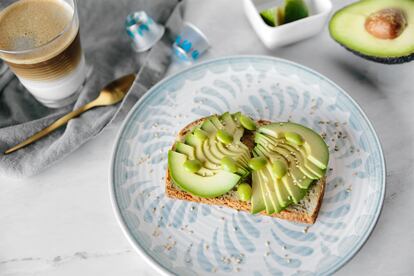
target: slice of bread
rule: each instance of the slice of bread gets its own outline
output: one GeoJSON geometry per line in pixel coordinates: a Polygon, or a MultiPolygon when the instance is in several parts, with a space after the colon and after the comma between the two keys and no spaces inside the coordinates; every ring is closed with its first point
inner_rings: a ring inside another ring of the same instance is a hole
{"type": "MultiPolygon", "coordinates": [[[[307,195],[297,204],[292,204],[284,210],[279,213],[275,213],[270,216],[295,222],[313,224],[317,217],[322,201],[326,184],[324,177],[314,184],[312,186],[309,190],[307,195]]],[[[167,196],[171,198],[207,204],[213,205],[224,206],[235,209],[239,211],[243,211],[250,212],[251,207],[249,202],[239,200],[236,191],[232,190],[224,195],[214,198],[203,198],[192,195],[180,189],[172,180],[168,169],[167,168],[165,192],[167,196]]],[[[207,118],[201,118],[189,124],[180,131],[177,138],[177,141],[183,141],[185,135],[203,122],[207,118]]],[[[247,130],[241,141],[250,148],[254,148],[253,134],[247,130]]],[[[269,124],[269,121],[259,120],[256,124],[261,125],[269,124]]],[[[260,215],[268,215],[264,210],[260,215]]],[[[175,144],[171,147],[174,148],[175,144]]]]}

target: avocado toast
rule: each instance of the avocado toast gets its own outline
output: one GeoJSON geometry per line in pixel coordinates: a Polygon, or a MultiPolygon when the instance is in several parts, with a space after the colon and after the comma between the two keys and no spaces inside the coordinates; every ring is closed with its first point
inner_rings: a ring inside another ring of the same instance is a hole
{"type": "Polygon", "coordinates": [[[292,221],[313,224],[316,219],[323,197],[325,185],[325,173],[328,165],[329,153],[326,145],[322,138],[309,128],[290,122],[274,123],[262,120],[254,122],[248,117],[240,113],[231,114],[227,112],[221,115],[214,115],[194,121],[181,130],[168,156],[168,168],[166,178],[166,194],[171,198],[229,207],[237,210],[250,212],[254,214],[258,213],[292,221]]]}

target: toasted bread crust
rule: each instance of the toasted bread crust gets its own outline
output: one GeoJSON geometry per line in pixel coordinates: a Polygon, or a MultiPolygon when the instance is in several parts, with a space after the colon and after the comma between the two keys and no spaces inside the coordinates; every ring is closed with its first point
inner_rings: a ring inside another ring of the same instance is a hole
{"type": "MultiPolygon", "coordinates": [[[[240,211],[250,212],[251,208],[250,202],[242,201],[227,197],[222,196],[214,198],[203,198],[192,195],[178,188],[172,181],[168,168],[167,170],[165,180],[166,181],[165,192],[167,196],[171,198],[212,205],[225,206],[240,211]]],[[[313,224],[316,220],[321,206],[326,184],[325,178],[321,178],[315,185],[321,185],[321,191],[318,200],[317,205],[312,214],[305,214],[286,209],[279,213],[275,213],[270,216],[273,217],[290,221],[309,224],[313,224]]],[[[181,140],[188,132],[207,118],[205,117],[192,122],[183,128],[179,133],[176,140],[181,140]]],[[[264,120],[260,120],[256,122],[260,125],[265,125],[271,123],[271,122],[264,120]]],[[[263,211],[259,214],[269,216],[265,211],[263,211]]],[[[176,143],[172,147],[173,149],[176,143]]]]}

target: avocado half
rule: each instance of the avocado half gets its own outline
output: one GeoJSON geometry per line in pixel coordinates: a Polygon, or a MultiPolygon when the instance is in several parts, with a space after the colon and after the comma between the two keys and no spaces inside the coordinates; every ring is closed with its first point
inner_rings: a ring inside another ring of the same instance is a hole
{"type": "Polygon", "coordinates": [[[408,62],[414,59],[414,0],[363,0],[345,7],[334,14],[330,22],[329,27],[330,35],[334,40],[347,49],[357,55],[372,61],[387,64],[398,64],[408,62]]]}

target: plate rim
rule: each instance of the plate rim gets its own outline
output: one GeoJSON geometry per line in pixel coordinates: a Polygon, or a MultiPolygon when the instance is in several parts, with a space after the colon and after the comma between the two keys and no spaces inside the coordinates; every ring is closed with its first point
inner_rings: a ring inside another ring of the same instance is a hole
{"type": "Polygon", "coordinates": [[[350,100],[366,121],[373,134],[375,140],[379,147],[379,154],[382,172],[382,180],[380,202],[374,215],[375,217],[369,228],[364,234],[360,242],[330,270],[323,272],[326,276],[336,272],[355,257],[369,239],[373,231],[377,224],[383,210],[386,188],[386,163],[381,142],[377,133],[372,123],[360,105],[341,87],[329,78],[313,69],[293,61],[282,58],[265,55],[233,55],[217,58],[209,59],[178,71],[163,79],[148,90],[133,106],[123,121],[117,133],[112,149],[109,173],[109,188],[111,205],[117,221],[124,235],[135,250],[152,268],[162,275],[175,275],[151,256],[135,240],[122,217],[115,194],[114,172],[115,158],[121,136],[124,131],[126,126],[138,107],[149,97],[152,95],[152,91],[154,91],[178,75],[191,70],[197,67],[201,67],[207,64],[213,63],[225,60],[232,60],[241,58],[250,59],[265,59],[288,64],[309,72],[315,75],[334,86],[337,90],[350,100]]]}

